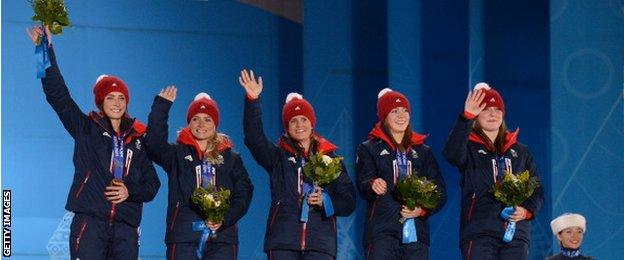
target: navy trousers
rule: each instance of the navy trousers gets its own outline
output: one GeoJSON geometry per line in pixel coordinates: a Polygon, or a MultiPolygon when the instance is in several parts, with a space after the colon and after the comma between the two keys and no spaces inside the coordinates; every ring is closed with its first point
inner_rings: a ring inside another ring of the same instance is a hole
{"type": "Polygon", "coordinates": [[[71,259],[138,259],[139,236],[137,227],[133,227],[123,222],[115,222],[109,223],[109,221],[93,217],[80,213],[76,213],[72,221],[70,229],[70,249],[71,259]]]}

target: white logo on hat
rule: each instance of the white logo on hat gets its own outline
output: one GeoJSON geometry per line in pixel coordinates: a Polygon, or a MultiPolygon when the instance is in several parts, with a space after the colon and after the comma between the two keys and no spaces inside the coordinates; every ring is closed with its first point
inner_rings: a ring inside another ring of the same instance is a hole
{"type": "Polygon", "coordinates": [[[199,108],[202,109],[206,109],[205,105],[203,105],[199,108]]]}
{"type": "Polygon", "coordinates": [[[495,98],[491,98],[489,102],[495,102],[495,98]]]}
{"type": "Polygon", "coordinates": [[[295,107],[295,111],[301,110],[300,106],[296,106],[298,107],[295,107]]]}
{"type": "Polygon", "coordinates": [[[401,101],[400,98],[397,98],[395,102],[398,103],[402,102],[401,101]]]}
{"type": "Polygon", "coordinates": [[[115,83],[113,83],[112,86],[115,87],[118,85],[115,83]]]}

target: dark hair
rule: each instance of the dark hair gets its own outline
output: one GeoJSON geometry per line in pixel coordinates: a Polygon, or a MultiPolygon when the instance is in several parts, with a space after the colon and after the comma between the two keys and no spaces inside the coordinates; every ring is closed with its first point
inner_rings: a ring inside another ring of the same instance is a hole
{"type": "MultiPolygon", "coordinates": [[[[301,143],[296,140],[290,136],[291,135],[287,132],[282,135],[282,139],[290,146],[295,149],[297,157],[298,156],[304,156],[305,154],[305,150],[301,143]]],[[[317,135],[313,132],[310,137],[310,144],[308,150],[308,156],[316,152],[319,145],[319,141],[316,139],[317,135]]]]}
{"type": "Polygon", "coordinates": [[[403,152],[412,145],[412,140],[411,142],[412,136],[412,130],[410,124],[406,127],[403,137],[400,143],[396,141],[388,128],[387,123],[384,122],[383,125],[382,129],[385,134],[392,140],[393,144],[397,147],[400,152],[403,152]]]}
{"type": "Polygon", "coordinates": [[[473,128],[478,135],[485,141],[488,147],[493,148],[493,149],[497,154],[501,154],[504,153],[504,148],[506,141],[506,137],[507,129],[505,121],[503,120],[500,127],[499,128],[498,133],[494,141],[490,140],[488,136],[485,133],[479,123],[475,119],[475,124],[474,122],[473,128]]]}

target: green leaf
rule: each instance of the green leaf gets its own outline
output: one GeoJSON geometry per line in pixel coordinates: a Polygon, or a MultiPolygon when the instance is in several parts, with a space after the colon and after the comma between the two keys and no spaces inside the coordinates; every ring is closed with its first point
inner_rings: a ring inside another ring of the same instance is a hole
{"type": "Polygon", "coordinates": [[[309,157],[307,162],[304,167],[303,171],[305,176],[312,180],[314,184],[320,186],[328,184],[332,182],[339,177],[342,171],[342,167],[341,162],[343,158],[341,157],[337,157],[331,158],[331,162],[326,164],[323,159],[323,154],[319,152],[313,154],[309,157]]]}
{"type": "Polygon", "coordinates": [[[514,175],[509,172],[505,172],[503,181],[494,184],[492,190],[495,198],[508,206],[514,206],[519,205],[531,197],[535,189],[540,185],[538,180],[535,176],[531,176],[527,170],[517,175],[514,175]]]}
{"type": "Polygon", "coordinates": [[[396,187],[396,193],[397,197],[402,203],[412,210],[417,206],[424,208],[431,209],[436,207],[442,198],[443,194],[437,189],[437,185],[423,176],[419,177],[416,172],[399,181],[396,187]]]}
{"type": "Polygon", "coordinates": [[[225,215],[230,206],[229,203],[230,194],[230,190],[223,188],[218,188],[214,186],[209,186],[207,189],[197,188],[194,192],[191,197],[191,201],[200,209],[202,217],[214,222],[222,222],[225,215]]]}

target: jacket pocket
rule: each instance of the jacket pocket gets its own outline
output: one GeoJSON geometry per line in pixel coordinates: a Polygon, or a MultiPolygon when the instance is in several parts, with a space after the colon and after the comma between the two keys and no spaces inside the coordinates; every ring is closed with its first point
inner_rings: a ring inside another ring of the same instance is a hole
{"type": "Polygon", "coordinates": [[[269,227],[270,228],[272,228],[272,224],[273,225],[280,208],[281,201],[278,201],[275,206],[273,213],[270,220],[269,227]]]}
{"type": "Polygon", "coordinates": [[[471,221],[473,210],[475,206],[476,202],[476,192],[473,192],[472,196],[470,200],[470,206],[468,210],[467,216],[467,220],[470,221],[471,221]]]}
{"type": "Polygon", "coordinates": [[[84,219],[81,224],[79,232],[76,238],[75,244],[75,248],[74,248],[76,255],[79,251],[80,247],[80,243],[85,231],[86,231],[87,223],[87,219],[84,219]]]}
{"type": "Polygon", "coordinates": [[[176,220],[179,213],[180,202],[176,202],[176,205],[173,216],[172,217],[171,223],[169,228],[171,229],[169,230],[173,230],[175,225],[176,220]]]}
{"type": "Polygon", "coordinates": [[[374,215],[376,207],[377,202],[379,198],[377,198],[377,200],[376,198],[374,202],[373,200],[373,204],[372,204],[370,213],[369,217],[369,221],[372,221],[374,219],[374,215]]]}
{"type": "Polygon", "coordinates": [[[91,171],[87,171],[86,175],[84,179],[80,185],[76,193],[75,197],[78,198],[82,192],[84,188],[84,187],[89,180],[91,175],[91,171]]]}

